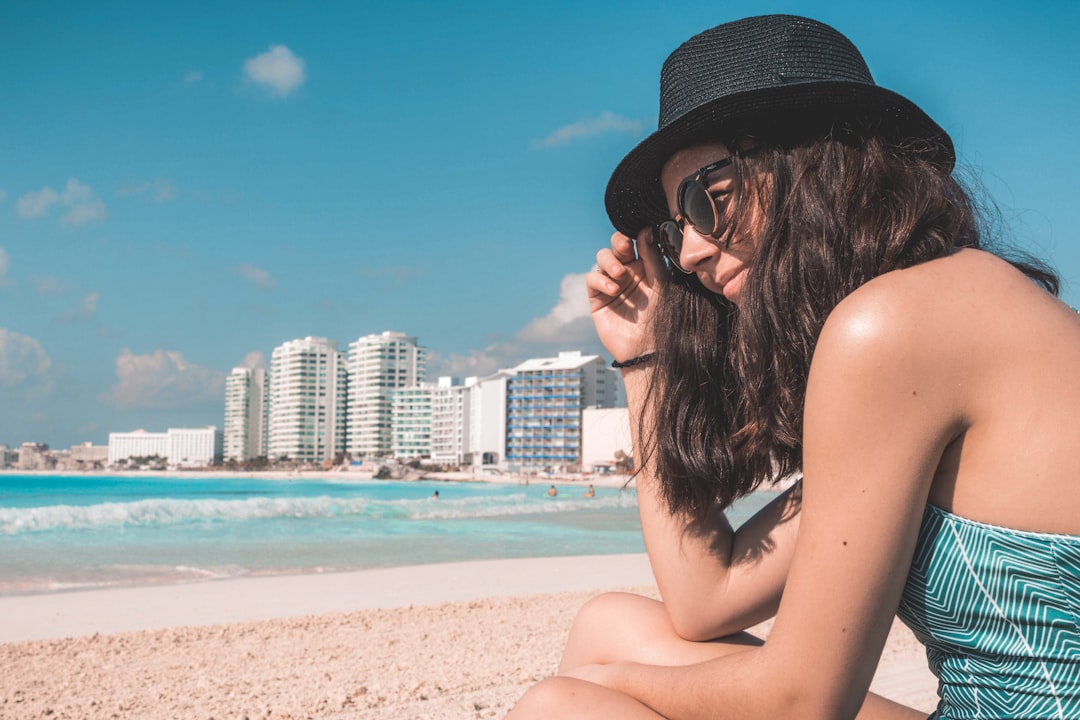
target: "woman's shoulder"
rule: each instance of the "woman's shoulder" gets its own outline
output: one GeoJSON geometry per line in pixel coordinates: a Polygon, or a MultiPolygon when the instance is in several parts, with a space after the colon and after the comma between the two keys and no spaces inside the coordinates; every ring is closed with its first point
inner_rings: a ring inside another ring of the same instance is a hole
{"type": "Polygon", "coordinates": [[[988,252],[965,249],[948,256],[884,274],[868,282],[843,299],[829,315],[819,339],[818,351],[834,351],[841,357],[859,353],[862,360],[872,362],[901,356],[906,362],[917,363],[922,359],[929,367],[953,359],[953,366],[975,361],[976,355],[1002,343],[1012,344],[1018,326],[1040,326],[1039,319],[1060,310],[1061,304],[1008,262],[988,252]]]}
{"type": "Polygon", "coordinates": [[[857,337],[874,337],[884,341],[892,337],[902,341],[941,332],[950,333],[1008,308],[1011,314],[1021,314],[1029,309],[1037,311],[1039,305],[1060,304],[1009,262],[982,250],[964,249],[945,257],[886,273],[864,284],[841,301],[829,316],[825,327],[834,334],[847,335],[843,330],[855,331],[857,337]]]}

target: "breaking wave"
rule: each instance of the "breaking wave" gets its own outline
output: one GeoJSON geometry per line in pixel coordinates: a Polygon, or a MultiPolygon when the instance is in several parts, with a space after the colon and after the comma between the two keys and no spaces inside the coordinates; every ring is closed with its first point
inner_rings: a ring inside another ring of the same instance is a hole
{"type": "Polygon", "coordinates": [[[200,522],[241,522],[253,520],[346,518],[350,517],[384,520],[451,520],[634,507],[635,499],[632,493],[619,493],[591,498],[531,498],[522,493],[503,496],[488,496],[460,499],[375,500],[370,498],[335,498],[327,496],[300,498],[255,497],[234,500],[153,498],[124,503],[110,502],[88,505],[59,505],[25,508],[0,508],[0,535],[10,535],[57,530],[92,530],[101,528],[166,526],[200,522]]]}

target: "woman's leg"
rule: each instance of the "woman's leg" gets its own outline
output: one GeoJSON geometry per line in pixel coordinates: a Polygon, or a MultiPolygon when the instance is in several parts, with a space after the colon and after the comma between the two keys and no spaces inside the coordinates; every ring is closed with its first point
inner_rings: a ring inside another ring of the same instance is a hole
{"type": "Polygon", "coordinates": [[[603,664],[621,660],[660,665],[685,665],[707,660],[741,650],[750,645],[760,645],[762,641],[746,632],[710,642],[692,642],[679,637],[674,630],[662,602],[629,593],[606,593],[589,600],[581,609],[574,620],[558,672],[566,672],[573,668],[589,664],[603,664]]]}
{"type": "MultiPolygon", "coordinates": [[[[624,660],[650,664],[683,665],[703,661],[743,649],[749,644],[761,644],[759,640],[745,633],[713,642],[693,642],[682,639],[674,632],[662,602],[628,593],[605,593],[590,600],[578,611],[559,668],[560,674],[586,664],[601,664],[624,660]]],[[[506,720],[527,720],[531,718],[603,719],[656,720],[662,717],[627,695],[588,682],[566,677],[556,677],[543,681],[526,692],[506,720]]]]}
{"type": "MultiPolygon", "coordinates": [[[[621,660],[660,665],[688,665],[736,652],[763,642],[747,632],[708,642],[687,641],[676,634],[661,602],[630,593],[606,593],[589,600],[581,609],[575,618],[559,668],[560,674],[587,664],[603,664],[621,660]]],[[[660,716],[629,696],[575,678],[555,677],[541,682],[526,692],[506,720],[527,720],[531,718],[625,718],[629,720],[657,720],[660,716]]],[[[926,715],[869,693],[857,720],[912,720],[926,715]]]]}
{"type": "Polygon", "coordinates": [[[661,716],[629,696],[593,683],[569,677],[552,677],[530,688],[506,717],[506,720],[591,720],[664,720],[661,716]]]}

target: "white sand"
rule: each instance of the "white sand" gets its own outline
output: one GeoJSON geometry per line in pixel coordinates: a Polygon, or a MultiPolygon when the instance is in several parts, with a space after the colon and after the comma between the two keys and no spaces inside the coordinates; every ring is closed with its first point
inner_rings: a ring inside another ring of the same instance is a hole
{"type": "Polygon", "coordinates": [[[52,594],[0,597],[0,643],[90,635],[272,619],[380,608],[392,608],[474,600],[495,596],[513,596],[649,585],[654,582],[646,554],[459,562],[339,573],[243,578],[180,585],[98,590],[52,594]]]}
{"type": "MultiPolygon", "coordinates": [[[[241,579],[185,585],[0,598],[0,718],[312,718],[404,720],[414,718],[500,718],[527,687],[554,671],[574,613],[586,599],[600,590],[626,588],[656,596],[645,555],[472,562],[336,574],[241,579]]],[[[894,699],[928,711],[934,704],[935,681],[926,669],[925,654],[909,632],[895,625],[872,689],[894,699]]]]}

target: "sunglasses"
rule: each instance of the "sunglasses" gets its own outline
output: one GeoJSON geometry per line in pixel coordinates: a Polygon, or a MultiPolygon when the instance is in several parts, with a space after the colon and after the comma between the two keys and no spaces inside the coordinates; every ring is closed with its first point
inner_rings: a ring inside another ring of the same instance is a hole
{"type": "Polygon", "coordinates": [[[683,243],[683,227],[688,224],[701,235],[718,239],[720,233],[721,213],[713,196],[709,193],[707,180],[709,175],[731,164],[733,158],[729,156],[700,169],[694,174],[684,179],[678,187],[676,198],[678,212],[674,219],[665,220],[657,227],[657,238],[660,249],[674,267],[685,274],[693,274],[678,263],[683,243]]]}

